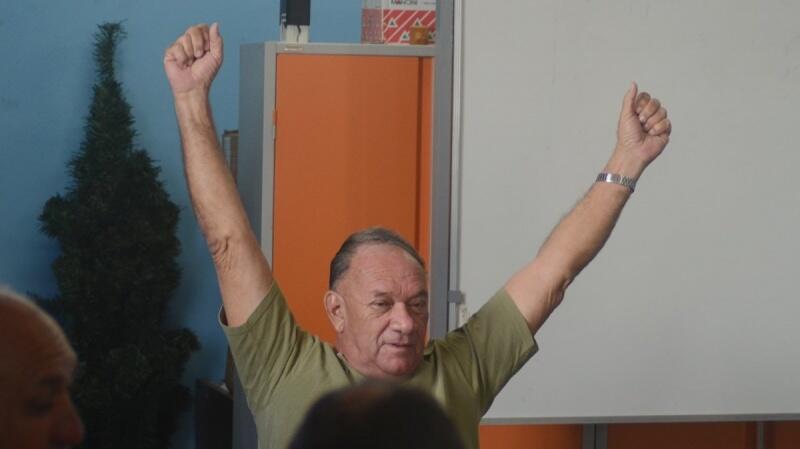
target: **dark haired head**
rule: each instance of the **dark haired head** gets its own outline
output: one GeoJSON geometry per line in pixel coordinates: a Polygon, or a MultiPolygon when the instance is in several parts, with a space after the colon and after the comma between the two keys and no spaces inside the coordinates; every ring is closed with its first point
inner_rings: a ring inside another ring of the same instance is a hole
{"type": "Polygon", "coordinates": [[[290,444],[288,449],[464,449],[454,426],[436,401],[424,391],[382,382],[371,381],[363,384],[335,391],[324,396],[312,406],[290,444]]]}
{"type": "Polygon", "coordinates": [[[330,263],[329,289],[334,290],[337,282],[349,268],[352,257],[361,246],[371,244],[387,244],[400,248],[415,259],[424,270],[425,266],[423,259],[418,253],[415,248],[399,235],[393,231],[380,227],[372,227],[354,233],[349,236],[342,245],[330,263]]]}

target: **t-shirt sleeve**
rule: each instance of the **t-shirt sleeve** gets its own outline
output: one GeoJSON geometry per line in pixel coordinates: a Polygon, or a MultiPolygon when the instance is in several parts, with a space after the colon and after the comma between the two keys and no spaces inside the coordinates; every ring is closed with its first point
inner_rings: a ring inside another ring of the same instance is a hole
{"type": "Polygon", "coordinates": [[[244,324],[236,327],[227,326],[221,319],[220,323],[227,338],[247,400],[251,410],[259,410],[268,402],[276,385],[303,339],[311,338],[308,334],[297,326],[279,286],[275,280],[270,290],[244,324]]]}
{"type": "Polygon", "coordinates": [[[469,319],[465,325],[447,335],[445,343],[456,357],[470,382],[474,393],[479,402],[481,415],[488,411],[495,397],[512,376],[538,351],[537,343],[533,337],[524,318],[505,289],[501,289],[469,319]]]}

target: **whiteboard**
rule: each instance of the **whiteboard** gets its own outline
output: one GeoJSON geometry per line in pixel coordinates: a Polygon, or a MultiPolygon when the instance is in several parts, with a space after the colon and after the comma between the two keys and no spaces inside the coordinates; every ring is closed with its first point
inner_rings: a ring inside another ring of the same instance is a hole
{"type": "Polygon", "coordinates": [[[800,410],[800,140],[800,1],[691,0],[656,1],[520,0],[500,2],[464,0],[461,9],[462,41],[456,45],[462,66],[461,130],[457,245],[458,285],[472,314],[519,268],[530,260],[555,224],[587,190],[614,148],[616,123],[623,94],[632,80],[664,101],[673,122],[673,139],[664,154],[646,171],[604,250],[570,287],[564,301],[536,336],[541,350],[503,390],[486,417],[499,420],[541,422],[598,422],[733,418],[746,416],[797,417],[800,410]]]}

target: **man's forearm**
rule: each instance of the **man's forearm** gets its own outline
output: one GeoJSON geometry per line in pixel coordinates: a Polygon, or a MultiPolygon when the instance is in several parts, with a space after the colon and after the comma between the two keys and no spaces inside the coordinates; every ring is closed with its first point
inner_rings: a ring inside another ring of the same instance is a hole
{"type": "Polygon", "coordinates": [[[595,183],[581,200],[573,209],[556,227],[541,248],[536,258],[556,273],[560,273],[559,283],[566,287],[597,254],[601,250],[611,233],[630,194],[630,189],[621,185],[595,183]]]}
{"type": "Polygon", "coordinates": [[[531,331],[535,333],[561,301],[568,286],[580,272],[600,251],[610,235],[630,194],[630,190],[626,187],[618,185],[596,183],[569,213],[557,225],[540,249],[535,259],[512,277],[506,285],[507,290],[528,322],[531,331]]]}
{"type": "MultiPolygon", "coordinates": [[[[618,184],[595,183],[568,215],[564,217],[542,246],[537,256],[545,265],[551,267],[556,273],[560,273],[560,282],[566,287],[601,250],[614,228],[623,208],[632,192],[629,188],[618,184]]],[[[625,157],[623,152],[616,151],[602,172],[616,174],[637,180],[645,169],[638,161],[625,157]]]]}
{"type": "Polygon", "coordinates": [[[248,221],[237,192],[234,181],[226,165],[219,147],[209,103],[207,97],[196,95],[175,98],[175,106],[181,135],[185,172],[194,210],[203,233],[213,254],[219,250],[224,241],[234,235],[249,232],[248,221]]]}
{"type": "Polygon", "coordinates": [[[272,282],[271,270],[251,229],[232,176],[226,165],[219,147],[209,103],[206,97],[196,96],[176,97],[175,104],[181,134],[186,176],[195,213],[210,250],[217,274],[228,324],[235,327],[244,323],[267,292],[272,282]]]}

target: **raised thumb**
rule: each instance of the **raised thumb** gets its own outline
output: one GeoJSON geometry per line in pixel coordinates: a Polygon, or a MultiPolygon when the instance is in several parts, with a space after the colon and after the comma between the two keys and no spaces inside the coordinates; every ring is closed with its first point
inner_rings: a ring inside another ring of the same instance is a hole
{"type": "Polygon", "coordinates": [[[621,113],[621,117],[627,116],[631,116],[635,115],[635,106],[636,98],[638,94],[638,87],[636,83],[632,82],[630,87],[624,96],[621,113]]]}
{"type": "Polygon", "coordinates": [[[223,46],[223,42],[222,37],[219,30],[219,24],[216,22],[211,25],[209,32],[210,36],[210,50],[213,55],[218,56],[222,55],[223,46]]]}

